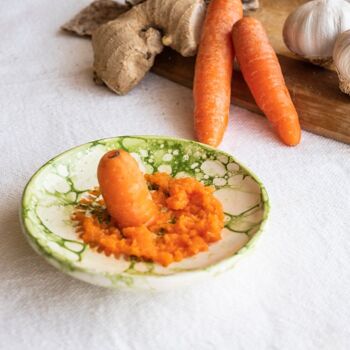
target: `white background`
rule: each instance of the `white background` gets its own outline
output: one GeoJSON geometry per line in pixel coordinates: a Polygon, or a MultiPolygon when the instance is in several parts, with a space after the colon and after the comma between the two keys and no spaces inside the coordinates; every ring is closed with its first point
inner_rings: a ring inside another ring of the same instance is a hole
{"type": "Polygon", "coordinates": [[[256,173],[265,184],[270,197],[272,209],[268,226],[255,252],[244,260],[232,271],[200,285],[161,294],[128,293],[102,289],[74,280],[51,267],[31,250],[20,231],[18,216],[20,196],[24,186],[33,172],[49,159],[68,148],[99,138],[128,134],[160,134],[193,139],[191,91],[151,74],[133,91],[125,97],[119,97],[103,87],[95,86],[92,80],[92,52],[90,41],[60,33],[58,27],[89,2],[85,1],[21,1],[1,2],[0,77],[0,186],[0,349],[10,349],[291,349],[350,349],[350,146],[304,132],[302,142],[297,148],[288,148],[278,141],[264,118],[239,108],[232,108],[228,130],[220,148],[231,153],[256,173]]]}

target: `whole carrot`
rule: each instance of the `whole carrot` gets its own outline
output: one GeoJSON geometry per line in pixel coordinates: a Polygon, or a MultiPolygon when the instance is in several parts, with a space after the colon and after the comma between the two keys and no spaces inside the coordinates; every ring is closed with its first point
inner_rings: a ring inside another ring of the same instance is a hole
{"type": "Polygon", "coordinates": [[[120,228],[140,226],[151,221],[157,211],[155,203],[153,202],[143,175],[140,170],[136,161],[128,152],[120,149],[107,152],[101,159],[98,166],[98,170],[97,174],[101,192],[105,202],[108,212],[120,228]]]}
{"type": "Polygon", "coordinates": [[[216,147],[221,141],[227,125],[230,105],[232,72],[232,68],[234,56],[231,34],[233,24],[243,16],[242,4],[241,0],[211,0],[209,5],[204,23],[195,66],[195,71],[193,91],[194,101],[194,113],[195,129],[196,135],[199,141],[216,147]]]}
{"type": "Polygon", "coordinates": [[[236,23],[233,28],[232,34],[236,55],[244,78],[257,104],[275,128],[282,141],[287,145],[292,146],[296,145],[300,142],[301,132],[298,115],[286,86],[278,59],[272,47],[269,42],[267,35],[262,25],[258,20],[251,17],[245,17],[236,23]]]}

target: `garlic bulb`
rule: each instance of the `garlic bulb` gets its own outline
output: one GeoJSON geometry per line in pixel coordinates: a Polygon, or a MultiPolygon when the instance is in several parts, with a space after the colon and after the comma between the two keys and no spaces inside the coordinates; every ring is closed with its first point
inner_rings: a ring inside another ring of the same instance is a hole
{"type": "Polygon", "coordinates": [[[334,62],[339,78],[339,86],[341,90],[345,93],[350,95],[350,30],[348,30],[338,36],[334,46],[333,54],[333,58],[334,62]]]}
{"type": "Polygon", "coordinates": [[[332,54],[335,41],[339,34],[350,28],[350,4],[345,0],[313,0],[302,5],[289,15],[285,22],[283,30],[283,36],[286,46],[293,52],[307,59],[316,64],[327,65],[332,61],[332,54]]]}

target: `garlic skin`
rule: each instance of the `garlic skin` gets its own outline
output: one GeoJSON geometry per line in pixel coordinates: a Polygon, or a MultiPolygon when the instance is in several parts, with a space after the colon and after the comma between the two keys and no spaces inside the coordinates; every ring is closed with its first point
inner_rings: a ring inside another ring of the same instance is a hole
{"type": "Polygon", "coordinates": [[[293,52],[302,57],[307,59],[316,64],[328,66],[332,61],[332,54],[335,41],[338,35],[346,30],[350,29],[350,3],[345,0],[313,0],[300,6],[289,15],[285,22],[283,30],[283,36],[286,46],[293,52]]]}
{"type": "Polygon", "coordinates": [[[350,30],[347,30],[338,36],[335,43],[333,53],[333,58],[336,69],[338,74],[339,80],[339,84],[340,90],[349,95],[350,95],[350,30]]]}

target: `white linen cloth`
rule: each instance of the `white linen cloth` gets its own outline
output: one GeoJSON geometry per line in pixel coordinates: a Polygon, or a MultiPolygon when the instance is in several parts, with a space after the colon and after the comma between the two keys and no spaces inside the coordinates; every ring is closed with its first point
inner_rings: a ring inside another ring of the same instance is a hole
{"type": "Polygon", "coordinates": [[[191,91],[150,73],[142,83],[126,96],[120,97],[92,82],[92,52],[90,41],[61,33],[58,27],[90,1],[38,1],[23,0],[19,1],[2,1],[0,21],[0,138],[1,142],[0,175],[1,194],[0,203],[0,349],[122,349],[350,349],[350,146],[304,132],[302,142],[297,148],[288,148],[280,143],[264,118],[239,108],[232,108],[227,133],[220,148],[231,153],[260,177],[268,190],[272,208],[269,223],[254,253],[242,260],[233,270],[199,285],[160,294],[118,292],[97,287],[72,279],[50,266],[30,248],[21,232],[18,216],[20,197],[24,186],[34,171],[49,159],[67,149],[92,140],[116,135],[153,134],[193,138],[191,91]]]}

